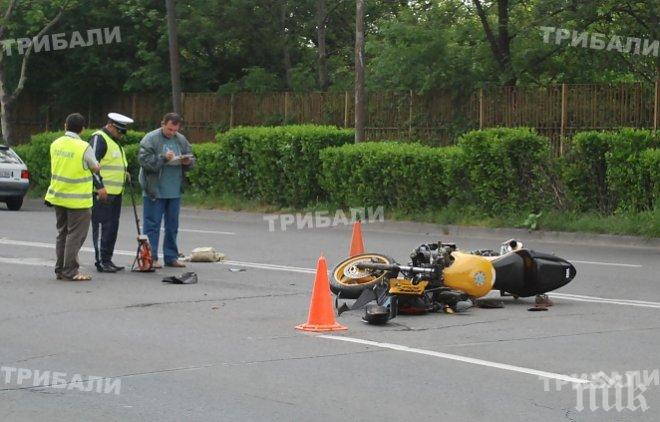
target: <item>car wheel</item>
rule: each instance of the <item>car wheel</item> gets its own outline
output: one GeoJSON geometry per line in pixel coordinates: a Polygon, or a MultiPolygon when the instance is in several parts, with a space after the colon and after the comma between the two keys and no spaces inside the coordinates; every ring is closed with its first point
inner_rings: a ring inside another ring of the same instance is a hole
{"type": "Polygon", "coordinates": [[[6,203],[9,210],[13,211],[17,211],[21,209],[23,202],[23,197],[11,197],[6,200],[6,203]]]}

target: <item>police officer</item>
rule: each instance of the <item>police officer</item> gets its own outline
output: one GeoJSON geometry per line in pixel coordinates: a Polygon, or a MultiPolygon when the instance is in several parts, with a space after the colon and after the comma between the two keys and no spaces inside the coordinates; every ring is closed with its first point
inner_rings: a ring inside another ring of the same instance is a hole
{"type": "Polygon", "coordinates": [[[92,210],[92,232],[95,251],[96,267],[99,272],[114,273],[125,268],[115,265],[112,261],[118,231],[125,180],[130,176],[127,171],[128,166],[125,153],[120,143],[127,131],[127,125],[132,124],[132,119],[117,113],[109,113],[106,126],[93,134],[90,144],[101,167],[101,178],[95,178],[94,183],[97,194],[94,198],[94,202],[92,210]]]}
{"type": "Polygon", "coordinates": [[[57,259],[55,269],[57,280],[84,281],[91,280],[91,276],[79,272],[78,254],[87,236],[91,215],[90,209],[93,204],[92,196],[93,186],[91,171],[99,173],[100,167],[88,143],[82,140],[79,136],[85,125],[84,117],[76,112],[67,117],[65,125],[66,134],[54,141],[50,146],[51,168],[51,182],[45,198],[46,204],[55,208],[57,229],[56,252],[57,259]]]}

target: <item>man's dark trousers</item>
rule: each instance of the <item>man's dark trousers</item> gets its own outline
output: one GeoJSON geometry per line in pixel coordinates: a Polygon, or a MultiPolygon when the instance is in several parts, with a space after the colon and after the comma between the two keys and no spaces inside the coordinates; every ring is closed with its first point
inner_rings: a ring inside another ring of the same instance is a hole
{"type": "Polygon", "coordinates": [[[96,263],[97,266],[102,263],[109,263],[112,261],[119,225],[119,221],[121,213],[122,195],[108,195],[107,201],[100,201],[95,195],[92,211],[92,231],[96,263]]]}

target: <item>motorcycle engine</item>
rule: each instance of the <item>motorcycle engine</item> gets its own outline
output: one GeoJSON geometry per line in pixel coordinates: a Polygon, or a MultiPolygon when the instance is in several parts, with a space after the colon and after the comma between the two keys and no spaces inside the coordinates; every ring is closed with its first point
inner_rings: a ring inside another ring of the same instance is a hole
{"type": "Polygon", "coordinates": [[[451,264],[451,252],[456,251],[456,245],[452,243],[442,244],[444,243],[440,242],[429,244],[423,244],[413,250],[410,255],[411,261],[411,266],[426,268],[431,268],[439,266],[443,268],[451,264]]]}

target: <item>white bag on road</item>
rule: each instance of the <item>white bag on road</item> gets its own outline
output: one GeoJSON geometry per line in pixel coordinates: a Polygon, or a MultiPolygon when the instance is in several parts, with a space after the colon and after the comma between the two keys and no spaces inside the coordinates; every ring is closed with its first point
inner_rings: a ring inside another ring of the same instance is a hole
{"type": "Polygon", "coordinates": [[[189,260],[192,262],[217,262],[225,259],[225,255],[217,251],[212,247],[201,247],[193,249],[192,253],[189,260]]]}

